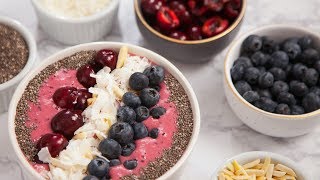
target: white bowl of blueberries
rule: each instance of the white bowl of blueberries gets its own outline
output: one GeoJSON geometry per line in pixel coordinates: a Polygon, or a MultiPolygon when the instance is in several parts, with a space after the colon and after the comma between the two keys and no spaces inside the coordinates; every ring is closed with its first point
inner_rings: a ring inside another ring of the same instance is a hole
{"type": "Polygon", "coordinates": [[[319,78],[320,68],[320,36],[309,30],[286,25],[273,25],[259,28],[247,33],[234,42],[229,51],[226,57],[224,70],[225,74],[224,81],[225,93],[230,106],[238,117],[247,125],[258,132],[271,136],[278,137],[293,137],[306,134],[315,129],[320,122],[319,118],[320,114],[320,82],[319,78]]]}

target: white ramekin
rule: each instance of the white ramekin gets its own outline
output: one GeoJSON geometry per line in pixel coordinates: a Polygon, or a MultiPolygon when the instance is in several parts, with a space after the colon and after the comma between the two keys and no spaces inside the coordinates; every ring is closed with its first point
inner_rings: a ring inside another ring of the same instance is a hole
{"type": "Polygon", "coordinates": [[[113,0],[102,10],[96,14],[91,16],[79,18],[80,19],[72,18],[65,18],[61,17],[49,12],[45,9],[39,4],[38,0],[31,0],[36,13],[37,14],[39,23],[42,29],[50,36],[56,40],[65,44],[74,45],[82,43],[86,43],[96,41],[100,39],[105,35],[111,32],[113,25],[114,20],[118,11],[119,1],[121,0],[113,0]]]}
{"type": "Polygon", "coordinates": [[[231,161],[236,160],[238,163],[243,164],[248,163],[257,159],[259,159],[263,160],[267,157],[270,157],[273,163],[280,163],[284,165],[293,169],[297,175],[297,180],[314,180],[308,169],[299,165],[299,164],[290,159],[289,158],[282,155],[270,152],[260,151],[250,151],[252,152],[248,152],[242,153],[231,158],[222,163],[221,164],[215,171],[212,177],[212,180],[218,180],[218,175],[221,170],[226,167],[227,164],[233,162],[231,161]]]}
{"type": "Polygon", "coordinates": [[[158,179],[166,179],[175,175],[180,172],[181,166],[185,163],[193,148],[198,137],[199,132],[200,128],[200,111],[198,102],[195,94],[191,86],[187,80],[179,70],[171,63],[163,57],[151,51],[144,48],[128,44],[112,42],[97,42],[95,43],[84,44],[68,48],[60,52],[53,55],[42,62],[35,70],[28,74],[24,80],[20,84],[15,92],[10,105],[9,110],[8,116],[9,132],[10,140],[13,146],[15,154],[16,154],[20,163],[25,171],[31,179],[40,179],[42,178],[29,164],[19,146],[18,142],[16,138],[15,129],[15,124],[16,108],[19,101],[24,91],[30,80],[31,80],[42,70],[49,65],[73,54],[80,51],[93,50],[108,49],[112,49],[118,51],[122,46],[126,45],[129,49],[131,53],[135,54],[149,58],[153,62],[162,66],[171,74],[178,80],[185,90],[187,94],[190,101],[193,113],[194,123],[193,132],[189,143],[187,148],[182,156],[176,164],[169,170],[158,179]]]}
{"type": "Polygon", "coordinates": [[[36,59],[36,55],[37,51],[35,39],[34,38],[27,28],[26,28],[19,22],[13,19],[1,16],[0,17],[0,24],[4,24],[18,31],[23,37],[27,44],[29,52],[29,55],[27,63],[20,73],[10,80],[2,84],[0,84],[0,113],[6,112],[8,109],[9,104],[12,96],[17,85],[23,78],[31,69],[36,59]]]}
{"type": "Polygon", "coordinates": [[[310,132],[320,125],[320,110],[301,115],[281,115],[264,111],[247,102],[237,91],[232,81],[230,70],[232,67],[235,60],[239,57],[240,53],[241,45],[245,38],[252,34],[263,36],[268,36],[275,40],[280,41],[290,37],[298,37],[306,35],[310,35],[314,42],[315,47],[320,48],[320,36],[307,29],[289,25],[274,25],[257,28],[243,35],[232,44],[226,56],[224,70],[224,88],[226,97],[231,108],[234,112],[246,125],[259,132],[270,136],[279,137],[293,137],[303,135],[310,132]]]}

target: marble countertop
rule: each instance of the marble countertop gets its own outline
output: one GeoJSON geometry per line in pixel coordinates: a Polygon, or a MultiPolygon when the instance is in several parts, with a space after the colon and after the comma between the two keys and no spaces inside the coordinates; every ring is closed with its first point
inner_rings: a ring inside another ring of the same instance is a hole
{"type": "MultiPolygon", "coordinates": [[[[257,150],[269,151],[288,156],[295,161],[303,166],[312,173],[315,179],[320,179],[320,128],[309,134],[301,137],[285,139],[269,137],[258,133],[245,126],[235,115],[231,110],[228,105],[224,94],[222,82],[222,73],[223,61],[226,51],[223,51],[208,63],[196,65],[189,65],[173,62],[184,74],[190,82],[196,93],[200,104],[202,120],[201,130],[198,141],[191,156],[188,161],[184,173],[178,178],[183,180],[194,179],[209,179],[213,172],[222,161],[232,156],[243,152],[257,150]]],[[[264,0],[248,0],[248,6],[246,16],[240,31],[240,34],[252,28],[270,24],[281,24],[286,23],[310,28],[316,32],[320,32],[320,0],[314,0],[303,1],[299,0],[280,0],[276,1],[264,0]]],[[[31,5],[30,1],[24,0],[0,0],[0,15],[8,16],[12,18],[16,19],[29,28],[37,40],[39,61],[62,49],[68,47],[51,39],[39,28],[37,19],[31,5]]],[[[137,27],[134,20],[132,0],[121,0],[117,22],[112,33],[100,40],[109,41],[119,41],[144,46],[144,40],[137,27]]],[[[24,179],[24,170],[19,166],[12,149],[8,138],[6,113],[0,116],[0,179],[24,179]]]]}

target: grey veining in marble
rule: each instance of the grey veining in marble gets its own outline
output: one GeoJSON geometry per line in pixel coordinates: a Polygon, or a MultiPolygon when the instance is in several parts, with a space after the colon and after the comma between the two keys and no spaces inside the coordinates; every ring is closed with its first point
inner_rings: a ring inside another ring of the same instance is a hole
{"type": "MultiPolygon", "coordinates": [[[[209,179],[215,169],[223,160],[239,153],[255,150],[264,150],[279,153],[288,156],[308,170],[312,172],[315,179],[320,179],[320,128],[310,134],[296,138],[284,139],[274,138],[262,135],[252,130],[243,124],[233,113],[228,106],[224,95],[222,83],[222,74],[223,60],[226,53],[224,50],[210,62],[205,64],[197,65],[189,65],[173,62],[184,74],[193,86],[199,100],[202,116],[202,122],[200,136],[195,148],[188,162],[184,172],[179,179],[189,180],[190,179],[209,179]]],[[[310,0],[306,1],[298,0],[248,0],[248,7],[245,19],[240,33],[244,32],[255,27],[270,24],[282,24],[286,23],[310,28],[317,32],[320,31],[320,0],[310,0]]],[[[34,13],[30,2],[26,0],[0,0],[0,14],[17,19],[30,29],[37,40],[38,50],[38,59],[41,60],[58,51],[67,47],[49,38],[38,26],[36,17],[34,13]]],[[[115,25],[113,32],[100,40],[113,41],[120,41],[140,45],[148,48],[137,28],[134,18],[132,0],[121,0],[121,4],[119,10],[118,21],[115,25]]],[[[0,116],[0,179],[23,179],[23,170],[18,165],[11,149],[7,133],[7,124],[5,115],[0,116]]]]}

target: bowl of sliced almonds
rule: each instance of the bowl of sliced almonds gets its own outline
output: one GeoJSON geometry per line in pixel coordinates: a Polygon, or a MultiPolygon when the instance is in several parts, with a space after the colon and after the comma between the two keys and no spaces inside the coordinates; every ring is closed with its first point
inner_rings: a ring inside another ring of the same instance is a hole
{"type": "Polygon", "coordinates": [[[212,180],[313,180],[312,176],[311,176],[307,170],[300,167],[297,163],[290,159],[284,156],[277,154],[269,152],[259,151],[253,151],[240,154],[229,159],[219,166],[213,175],[212,180]]]}

